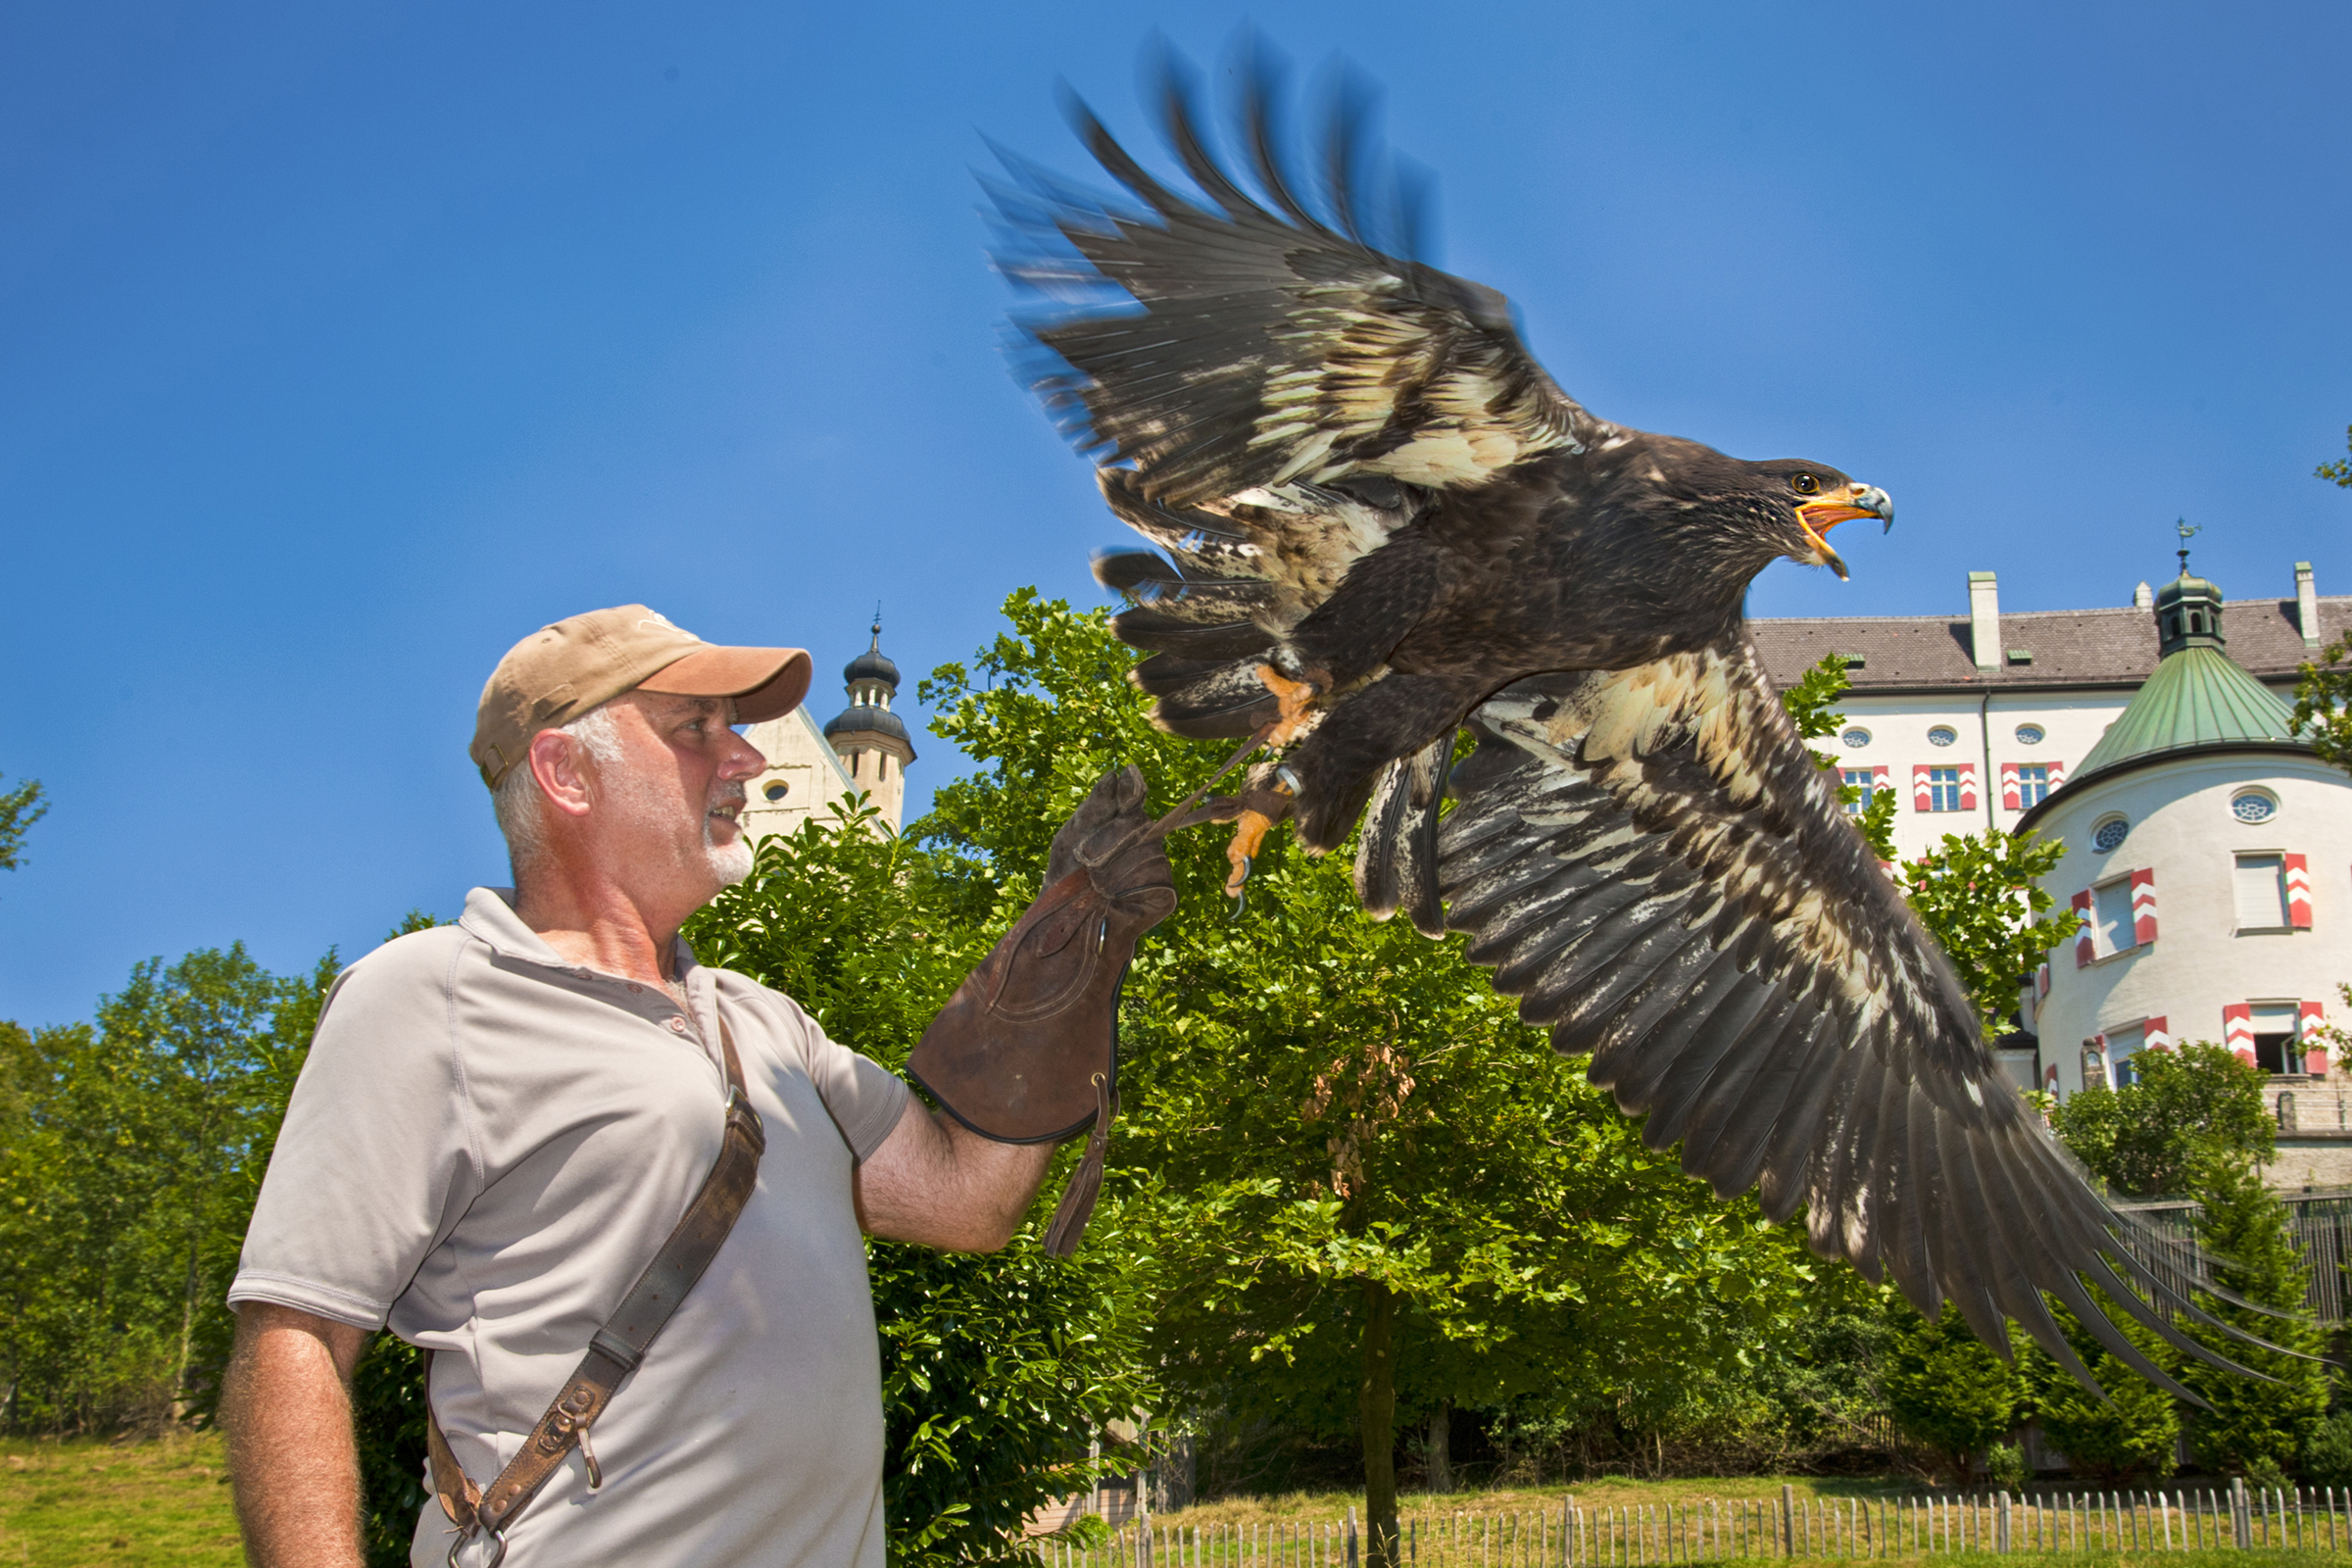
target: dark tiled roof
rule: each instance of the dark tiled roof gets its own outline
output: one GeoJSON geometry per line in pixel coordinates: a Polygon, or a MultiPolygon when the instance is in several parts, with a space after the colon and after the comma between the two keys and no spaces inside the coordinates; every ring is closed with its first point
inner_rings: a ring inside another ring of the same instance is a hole
{"type": "MultiPolygon", "coordinates": [[[[2058,687],[2136,687],[2155,670],[2159,640],[2152,610],[2130,608],[2003,613],[2000,617],[2002,667],[1982,672],[1974,666],[1968,616],[1883,616],[1757,619],[1749,624],[1768,670],[1777,685],[1791,685],[1813,664],[1833,652],[1865,661],[1847,673],[1855,691],[1962,686],[2025,689],[2058,687]],[[2008,663],[2009,650],[2031,651],[2032,663],[2008,663]]],[[[2292,681],[2298,664],[2316,654],[2303,646],[2292,598],[2226,601],[2222,627],[2230,659],[2264,681],[2292,681]]],[[[2352,631],[2352,595],[2319,599],[2324,643],[2352,631]]]]}

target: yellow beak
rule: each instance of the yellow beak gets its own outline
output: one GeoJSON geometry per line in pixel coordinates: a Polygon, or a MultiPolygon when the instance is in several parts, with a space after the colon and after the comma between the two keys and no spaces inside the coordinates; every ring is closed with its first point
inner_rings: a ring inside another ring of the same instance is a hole
{"type": "Polygon", "coordinates": [[[1894,514],[1890,498],[1879,487],[1849,483],[1796,508],[1799,520],[1816,559],[1810,564],[1828,565],[1843,580],[1849,577],[1848,569],[1827,541],[1828,531],[1841,521],[1866,516],[1878,516],[1889,528],[1894,514]]]}

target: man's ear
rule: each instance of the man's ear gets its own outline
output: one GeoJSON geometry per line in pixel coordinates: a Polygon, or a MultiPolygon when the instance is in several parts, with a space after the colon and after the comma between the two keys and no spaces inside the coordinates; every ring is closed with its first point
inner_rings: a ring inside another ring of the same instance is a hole
{"type": "Polygon", "coordinates": [[[585,763],[588,749],[573,738],[555,730],[542,730],[533,736],[527,755],[528,765],[541,792],[552,810],[576,818],[588,814],[594,800],[593,779],[585,763]]]}

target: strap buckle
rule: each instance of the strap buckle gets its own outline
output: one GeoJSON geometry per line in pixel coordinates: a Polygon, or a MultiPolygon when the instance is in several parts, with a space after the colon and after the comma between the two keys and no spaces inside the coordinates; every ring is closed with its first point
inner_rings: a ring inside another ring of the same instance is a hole
{"type": "MultiPolygon", "coordinates": [[[[459,1554],[479,1530],[478,1525],[467,1525],[458,1532],[447,1556],[447,1568],[460,1568],[459,1554]]],[[[500,1568],[507,1551],[508,1543],[504,1529],[500,1528],[485,1532],[494,1548],[484,1568],[500,1568]]]]}

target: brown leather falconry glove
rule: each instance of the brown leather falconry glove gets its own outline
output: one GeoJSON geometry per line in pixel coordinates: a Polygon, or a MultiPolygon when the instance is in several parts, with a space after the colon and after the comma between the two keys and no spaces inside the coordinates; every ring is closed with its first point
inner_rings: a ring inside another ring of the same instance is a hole
{"type": "Polygon", "coordinates": [[[1141,935],[1171,912],[1178,904],[1159,827],[1145,812],[1146,784],[1138,768],[1131,766],[1105,774],[1053,841],[1045,891],[964,982],[928,1028],[907,1061],[910,1073],[963,1127],[995,1141],[1018,1144],[1063,1141],[1091,1130],[1084,1157],[1070,1179],[1047,1238],[1048,1253],[1063,1257],[1074,1251],[1098,1197],[1109,1127],[1117,1108],[1116,1010],[1120,984],[1141,935]]]}

